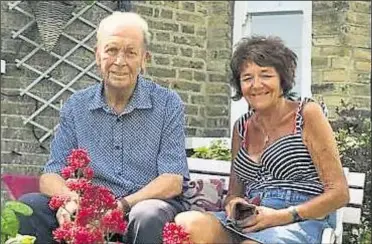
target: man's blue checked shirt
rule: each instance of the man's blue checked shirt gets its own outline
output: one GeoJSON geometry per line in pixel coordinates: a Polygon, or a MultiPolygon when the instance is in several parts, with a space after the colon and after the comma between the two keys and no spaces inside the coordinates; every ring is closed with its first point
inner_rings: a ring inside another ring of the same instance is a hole
{"type": "Polygon", "coordinates": [[[118,116],[106,103],[103,94],[103,84],[97,84],[73,94],[66,102],[60,112],[60,124],[51,145],[51,151],[49,160],[44,168],[44,172],[50,172],[59,173],[66,164],[66,159],[73,148],[86,148],[92,161],[91,165],[95,174],[93,182],[107,187],[112,190],[116,197],[124,196],[137,191],[161,174],[166,173],[173,173],[183,175],[186,181],[189,177],[185,148],[184,119],[184,107],[180,98],[175,92],[160,86],[139,76],[134,93],[123,113],[118,116]]]}

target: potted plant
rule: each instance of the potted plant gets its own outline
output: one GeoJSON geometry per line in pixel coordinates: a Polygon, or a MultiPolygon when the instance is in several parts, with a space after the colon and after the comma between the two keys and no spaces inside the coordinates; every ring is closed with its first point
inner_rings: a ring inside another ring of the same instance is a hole
{"type": "Polygon", "coordinates": [[[19,222],[17,218],[16,213],[28,216],[32,215],[32,209],[27,205],[21,202],[17,201],[7,201],[2,209],[1,214],[1,244],[33,244],[36,239],[34,236],[22,235],[18,234],[19,228],[19,222]]]}
{"type": "Polygon", "coordinates": [[[76,201],[78,207],[76,213],[73,214],[73,218],[71,222],[66,222],[53,231],[53,236],[56,241],[60,242],[64,242],[72,244],[85,244],[110,243],[111,237],[117,234],[122,234],[126,231],[127,223],[124,219],[124,213],[119,209],[114,195],[106,187],[95,185],[91,182],[94,173],[92,168],[89,166],[90,160],[88,153],[85,149],[74,149],[68,157],[68,165],[62,170],[61,174],[66,180],[70,190],[77,193],[77,199],[71,199],[68,196],[58,195],[52,197],[49,203],[50,208],[55,210],[61,207],[63,208],[67,202],[71,200],[76,201]]]}

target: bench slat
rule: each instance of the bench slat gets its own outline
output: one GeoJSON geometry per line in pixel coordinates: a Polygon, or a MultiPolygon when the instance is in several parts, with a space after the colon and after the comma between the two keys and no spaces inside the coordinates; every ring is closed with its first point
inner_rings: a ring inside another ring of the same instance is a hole
{"type": "Polygon", "coordinates": [[[343,217],[342,219],[344,223],[356,224],[360,224],[361,222],[361,209],[359,208],[349,207],[345,207],[341,210],[343,210],[343,217]]]}
{"type": "Polygon", "coordinates": [[[348,185],[353,187],[364,188],[365,178],[365,173],[349,172],[347,176],[348,185]]]}
{"type": "Polygon", "coordinates": [[[205,173],[214,175],[217,174],[225,175],[229,175],[231,163],[229,161],[215,160],[209,160],[197,158],[187,158],[188,164],[188,165],[190,172],[199,172],[197,173],[205,172],[205,173]]]}
{"type": "Polygon", "coordinates": [[[349,204],[362,205],[363,201],[364,191],[363,189],[357,189],[349,188],[349,193],[350,199],[349,204]]]}
{"type": "Polygon", "coordinates": [[[194,173],[190,173],[190,176],[191,180],[200,179],[206,180],[207,179],[223,179],[228,185],[229,179],[229,177],[225,176],[216,176],[218,175],[213,176],[205,174],[194,173]]]}

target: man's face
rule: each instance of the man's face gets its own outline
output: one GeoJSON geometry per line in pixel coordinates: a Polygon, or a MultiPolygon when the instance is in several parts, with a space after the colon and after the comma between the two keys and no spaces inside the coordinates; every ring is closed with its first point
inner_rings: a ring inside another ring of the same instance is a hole
{"type": "Polygon", "coordinates": [[[134,87],[136,83],[138,74],[140,73],[141,67],[144,67],[145,63],[145,59],[144,38],[143,33],[139,28],[127,26],[129,27],[117,27],[102,33],[100,33],[97,45],[96,54],[96,61],[104,80],[104,83],[106,87],[124,90],[130,89],[134,87]]]}

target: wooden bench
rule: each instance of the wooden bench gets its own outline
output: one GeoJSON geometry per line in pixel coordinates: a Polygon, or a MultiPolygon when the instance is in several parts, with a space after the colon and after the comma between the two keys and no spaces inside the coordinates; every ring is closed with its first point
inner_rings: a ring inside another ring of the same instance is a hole
{"type": "MultiPolygon", "coordinates": [[[[350,172],[348,168],[344,168],[344,172],[348,182],[349,187],[350,199],[348,206],[338,209],[336,213],[336,220],[337,222],[336,229],[329,228],[325,229],[322,235],[322,243],[334,243],[341,244],[342,242],[343,223],[357,224],[361,224],[361,208],[363,200],[364,191],[365,175],[364,173],[350,172]]],[[[231,163],[232,162],[226,161],[192,158],[188,158],[188,163],[191,179],[210,179],[214,178],[219,179],[224,179],[226,183],[225,186],[225,195],[227,192],[231,163]]]]}

